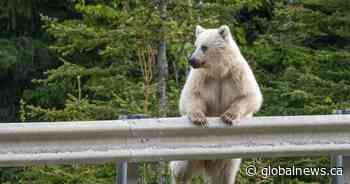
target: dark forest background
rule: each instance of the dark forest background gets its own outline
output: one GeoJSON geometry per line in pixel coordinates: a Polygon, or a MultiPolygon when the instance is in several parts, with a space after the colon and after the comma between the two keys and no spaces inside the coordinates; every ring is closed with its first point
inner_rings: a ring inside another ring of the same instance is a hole
{"type": "MultiPolygon", "coordinates": [[[[334,110],[350,108],[350,0],[144,0],[0,0],[0,122],[95,120],[118,119],[119,114],[145,114],[151,117],[178,116],[178,98],[188,70],[187,58],[193,50],[195,26],[199,24],[205,27],[218,27],[223,24],[228,24],[244,55],[253,69],[264,95],[264,104],[257,116],[272,116],[314,114],[332,114],[334,110]]],[[[48,166],[0,169],[0,183],[10,184],[15,183],[51,184],[66,183],[113,183],[115,176],[114,163],[101,165],[48,166]]],[[[254,164],[260,167],[271,165],[310,167],[329,167],[329,158],[325,157],[269,159],[247,159],[243,165],[254,164]]],[[[321,176],[268,177],[258,176],[253,178],[245,175],[243,169],[239,178],[239,183],[291,183],[295,184],[316,183],[329,183],[329,177],[321,176]]],[[[140,183],[157,183],[158,172],[157,165],[148,163],[140,163],[140,183]]],[[[196,179],[194,183],[201,183],[201,179],[196,179]]]]}

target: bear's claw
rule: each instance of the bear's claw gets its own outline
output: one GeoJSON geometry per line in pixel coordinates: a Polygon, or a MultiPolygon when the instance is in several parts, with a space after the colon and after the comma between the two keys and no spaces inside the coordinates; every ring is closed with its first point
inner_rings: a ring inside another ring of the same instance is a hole
{"type": "Polygon", "coordinates": [[[207,128],[208,127],[208,123],[206,118],[204,114],[200,112],[196,112],[198,113],[193,113],[189,114],[189,118],[191,122],[192,122],[196,125],[200,125],[204,128],[207,128]]]}
{"type": "Polygon", "coordinates": [[[237,124],[238,122],[239,116],[237,114],[229,112],[225,112],[221,117],[221,120],[225,123],[230,125],[237,124]]]}

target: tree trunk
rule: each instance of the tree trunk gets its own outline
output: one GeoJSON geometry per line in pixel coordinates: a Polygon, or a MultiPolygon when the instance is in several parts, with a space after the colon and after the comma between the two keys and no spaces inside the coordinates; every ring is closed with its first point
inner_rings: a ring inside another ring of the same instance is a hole
{"type": "MultiPolygon", "coordinates": [[[[167,17],[166,12],[167,14],[167,6],[168,0],[160,0],[159,9],[160,16],[161,20],[160,27],[160,33],[158,51],[157,65],[158,77],[158,81],[157,90],[159,102],[159,110],[158,112],[160,117],[166,117],[167,115],[168,110],[167,105],[167,96],[166,92],[167,86],[168,70],[168,66],[166,52],[166,40],[165,35],[166,31],[165,28],[165,24],[167,17]]],[[[165,176],[167,172],[167,164],[163,161],[158,162],[159,184],[163,184],[166,182],[165,177],[165,176]]]]}
{"type": "Polygon", "coordinates": [[[197,21],[199,25],[201,22],[201,16],[202,12],[203,2],[204,1],[200,0],[198,2],[198,11],[199,9],[198,14],[197,21]]]}
{"type": "Polygon", "coordinates": [[[158,77],[158,81],[157,90],[159,101],[159,116],[162,117],[166,117],[167,113],[167,96],[166,91],[167,85],[166,81],[168,76],[168,66],[166,52],[165,28],[164,24],[166,20],[166,16],[167,0],[160,0],[160,13],[161,21],[162,21],[160,25],[160,37],[158,49],[157,67],[158,77]]]}

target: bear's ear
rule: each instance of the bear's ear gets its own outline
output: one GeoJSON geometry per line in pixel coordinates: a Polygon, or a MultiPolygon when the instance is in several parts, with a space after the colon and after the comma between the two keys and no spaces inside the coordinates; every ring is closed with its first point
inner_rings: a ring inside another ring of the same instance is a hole
{"type": "Polygon", "coordinates": [[[218,30],[218,32],[225,40],[227,37],[230,33],[230,29],[227,25],[222,25],[218,30]]]}
{"type": "Polygon", "coordinates": [[[205,31],[205,29],[199,25],[197,25],[196,28],[196,37],[198,37],[198,35],[204,31],[205,31]]]}

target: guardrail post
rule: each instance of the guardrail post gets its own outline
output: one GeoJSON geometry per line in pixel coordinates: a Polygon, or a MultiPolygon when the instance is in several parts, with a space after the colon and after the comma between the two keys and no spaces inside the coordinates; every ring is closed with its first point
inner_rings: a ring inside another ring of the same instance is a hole
{"type": "Polygon", "coordinates": [[[344,168],[343,172],[344,170],[343,177],[345,182],[343,183],[348,184],[350,183],[350,156],[345,156],[347,157],[343,157],[343,170],[344,168]]]}
{"type": "Polygon", "coordinates": [[[127,162],[125,161],[119,161],[119,163],[118,161],[116,165],[117,171],[117,176],[116,180],[117,180],[116,184],[127,184],[127,167],[128,169],[127,162]]]}
{"type": "MultiPolygon", "coordinates": [[[[126,161],[118,161],[117,164],[116,169],[117,167],[117,175],[116,179],[117,183],[115,184],[137,184],[137,175],[138,173],[137,168],[137,163],[129,163],[126,161]],[[129,170],[129,174],[128,172],[129,170]]],[[[140,114],[132,115],[127,115],[127,113],[120,115],[119,118],[120,120],[125,119],[142,119],[147,117],[147,115],[140,114]]]]}
{"type": "MultiPolygon", "coordinates": [[[[128,166],[126,161],[118,161],[116,164],[116,170],[117,168],[116,173],[117,173],[116,178],[116,184],[127,184],[127,168],[128,166]]],[[[120,121],[122,119],[127,119],[127,115],[120,115],[119,117],[120,121]]]]}
{"type": "MultiPolygon", "coordinates": [[[[332,176],[332,184],[350,184],[350,156],[335,155],[331,157],[332,167],[342,167],[343,169],[343,175],[336,175],[332,176]]],[[[346,109],[348,110],[336,110],[336,114],[350,114],[350,109],[346,109]]]]}

